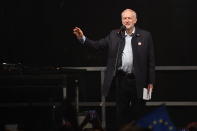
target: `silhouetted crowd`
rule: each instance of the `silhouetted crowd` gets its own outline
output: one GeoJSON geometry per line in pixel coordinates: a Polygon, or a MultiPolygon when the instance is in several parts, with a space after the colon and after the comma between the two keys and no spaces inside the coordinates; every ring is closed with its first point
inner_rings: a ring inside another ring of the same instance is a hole
{"type": "MultiPolygon", "coordinates": [[[[102,128],[102,125],[99,116],[95,110],[90,110],[86,112],[85,111],[84,117],[80,123],[79,124],[78,117],[75,107],[72,104],[68,99],[65,99],[56,110],[56,118],[57,116],[55,127],[51,130],[49,131],[107,131],[107,130],[102,128]]],[[[121,127],[120,129],[114,130],[112,131],[155,131],[148,128],[144,128],[140,127],[134,122],[131,122],[121,127]]],[[[183,128],[179,129],[176,130],[179,131],[197,131],[197,122],[194,122],[190,123],[183,128]]],[[[1,126],[0,131],[28,131],[25,129],[9,129],[1,126]]],[[[114,126],[116,126],[115,124],[114,126]]]]}

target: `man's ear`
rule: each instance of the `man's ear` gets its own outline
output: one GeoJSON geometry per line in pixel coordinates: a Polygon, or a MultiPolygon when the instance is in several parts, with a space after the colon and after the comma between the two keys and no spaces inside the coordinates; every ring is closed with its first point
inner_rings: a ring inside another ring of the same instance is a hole
{"type": "Polygon", "coordinates": [[[137,17],[135,20],[135,25],[137,22],[137,17]]]}

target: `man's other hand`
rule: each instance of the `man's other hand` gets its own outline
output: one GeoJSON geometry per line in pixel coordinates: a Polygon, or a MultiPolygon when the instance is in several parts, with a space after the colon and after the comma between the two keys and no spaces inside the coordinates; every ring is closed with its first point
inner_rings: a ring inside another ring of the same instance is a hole
{"type": "Polygon", "coordinates": [[[78,39],[82,39],[84,35],[82,30],[80,28],[76,27],[73,29],[73,32],[77,38],[78,39]]]}

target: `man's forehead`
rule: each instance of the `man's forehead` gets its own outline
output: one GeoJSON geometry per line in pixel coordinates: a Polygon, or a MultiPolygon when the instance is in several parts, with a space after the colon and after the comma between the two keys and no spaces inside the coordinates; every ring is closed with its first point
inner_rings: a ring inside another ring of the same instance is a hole
{"type": "Polygon", "coordinates": [[[123,16],[127,15],[131,15],[134,16],[135,14],[135,12],[128,10],[124,10],[126,11],[122,12],[122,16],[125,15],[123,16]]]}
{"type": "Polygon", "coordinates": [[[122,12],[122,17],[132,17],[136,15],[132,12],[125,13],[127,12],[123,13],[122,12]]]}

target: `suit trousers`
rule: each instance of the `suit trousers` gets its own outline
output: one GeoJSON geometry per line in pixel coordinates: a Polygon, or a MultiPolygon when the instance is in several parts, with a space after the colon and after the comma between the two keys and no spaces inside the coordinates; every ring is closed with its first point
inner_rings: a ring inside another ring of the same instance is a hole
{"type": "Polygon", "coordinates": [[[126,124],[132,121],[135,121],[141,117],[145,108],[145,101],[141,98],[137,98],[136,80],[134,74],[127,74],[122,71],[117,71],[116,77],[115,77],[116,95],[116,114],[117,112],[116,118],[118,129],[125,125],[126,124]]]}

